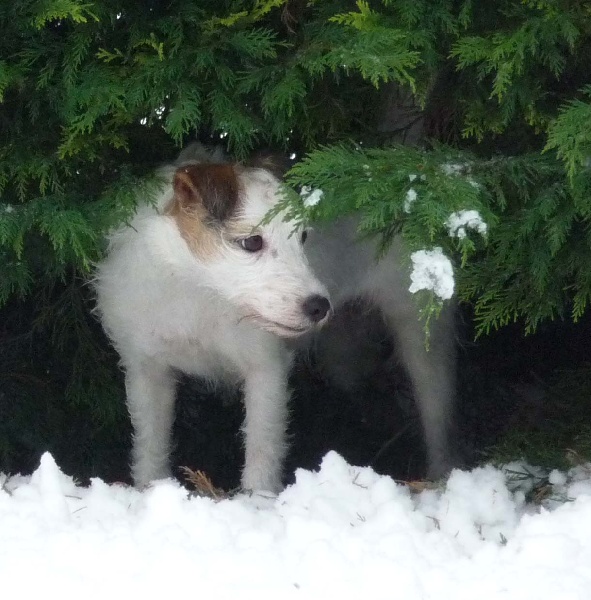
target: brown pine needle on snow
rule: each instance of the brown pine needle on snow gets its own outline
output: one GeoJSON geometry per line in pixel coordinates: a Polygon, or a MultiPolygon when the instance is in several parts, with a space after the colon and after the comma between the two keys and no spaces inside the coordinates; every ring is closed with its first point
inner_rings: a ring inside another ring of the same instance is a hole
{"type": "Polygon", "coordinates": [[[207,497],[217,501],[230,497],[223,489],[216,487],[206,473],[200,470],[193,470],[188,467],[184,466],[180,468],[187,482],[193,487],[196,494],[203,497],[207,497]]]}

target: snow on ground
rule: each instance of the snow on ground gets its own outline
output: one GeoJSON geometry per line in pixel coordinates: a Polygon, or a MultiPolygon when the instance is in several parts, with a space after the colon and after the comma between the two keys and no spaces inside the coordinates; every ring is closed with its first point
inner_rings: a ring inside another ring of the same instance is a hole
{"type": "MultiPolygon", "coordinates": [[[[192,495],[172,481],[159,482],[143,492],[94,480],[89,488],[79,487],[60,471],[50,455],[44,455],[39,468],[31,477],[0,477],[0,573],[4,597],[36,598],[54,594],[62,598],[300,598],[485,600],[489,599],[584,600],[591,598],[591,464],[566,473],[553,472],[549,478],[560,501],[547,500],[545,509],[526,504],[523,485],[532,479],[513,476],[489,466],[469,472],[453,471],[444,489],[411,494],[408,488],[367,468],[350,467],[336,452],[327,454],[318,472],[298,471],[295,483],[276,498],[243,495],[217,502],[192,495]]],[[[523,465],[514,465],[511,471],[523,471],[523,465]]]]}

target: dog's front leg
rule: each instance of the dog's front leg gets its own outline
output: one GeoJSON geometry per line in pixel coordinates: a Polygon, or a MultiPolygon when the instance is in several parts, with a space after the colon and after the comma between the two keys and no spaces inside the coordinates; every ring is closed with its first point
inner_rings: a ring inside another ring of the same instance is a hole
{"type": "Polygon", "coordinates": [[[165,478],[170,476],[169,458],[171,441],[171,431],[174,418],[174,406],[176,382],[170,368],[151,361],[137,361],[126,368],[125,382],[128,408],[133,428],[132,465],[132,475],[136,487],[143,487],[153,480],[165,478]]]}
{"type": "Polygon", "coordinates": [[[249,372],[245,374],[244,395],[246,414],[243,428],[245,448],[245,463],[241,481],[243,489],[278,492],[281,488],[283,462],[287,451],[286,436],[289,394],[287,383],[292,356],[283,348],[275,348],[276,352],[271,352],[264,363],[259,363],[249,372]]]}

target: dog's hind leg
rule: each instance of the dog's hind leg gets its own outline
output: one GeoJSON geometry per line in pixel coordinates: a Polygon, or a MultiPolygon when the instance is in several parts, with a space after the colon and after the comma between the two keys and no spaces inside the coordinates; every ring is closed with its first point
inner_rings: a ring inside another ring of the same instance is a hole
{"type": "Polygon", "coordinates": [[[245,463],[241,482],[244,489],[277,492],[281,489],[282,468],[287,451],[286,436],[289,394],[287,381],[292,357],[282,348],[270,348],[266,361],[257,361],[252,369],[245,375],[244,398],[246,413],[243,427],[245,450],[245,463]]]}
{"type": "Polygon", "coordinates": [[[455,387],[455,340],[453,324],[454,319],[453,310],[445,309],[438,319],[434,319],[430,326],[429,346],[427,350],[425,334],[416,310],[401,310],[401,303],[380,302],[380,306],[393,333],[398,349],[398,354],[410,378],[419,412],[426,445],[427,457],[427,476],[432,479],[436,479],[447,473],[456,464],[456,453],[450,438],[454,407],[455,387]]]}
{"type": "Polygon", "coordinates": [[[431,478],[438,478],[450,470],[457,463],[457,453],[451,439],[455,396],[456,346],[454,321],[455,315],[453,307],[445,307],[439,318],[431,320],[429,346],[427,350],[425,333],[415,302],[408,289],[410,283],[407,270],[400,266],[399,257],[402,253],[400,242],[395,240],[389,255],[377,263],[365,280],[365,290],[381,309],[396,342],[399,356],[410,378],[420,415],[427,451],[427,475],[431,478]]]}
{"type": "Polygon", "coordinates": [[[170,368],[151,361],[141,361],[127,366],[125,380],[128,407],[133,428],[132,455],[132,475],[136,487],[143,487],[153,480],[170,477],[169,459],[171,444],[171,432],[174,419],[174,408],[176,384],[173,372],[170,368]]]}

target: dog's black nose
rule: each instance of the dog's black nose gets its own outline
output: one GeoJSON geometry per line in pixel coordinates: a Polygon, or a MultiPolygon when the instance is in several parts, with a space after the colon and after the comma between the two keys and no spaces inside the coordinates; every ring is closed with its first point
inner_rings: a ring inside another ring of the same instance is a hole
{"type": "Polygon", "coordinates": [[[322,320],[330,310],[331,306],[329,301],[326,297],[317,295],[310,296],[304,301],[302,306],[304,314],[316,323],[322,320]]]}

